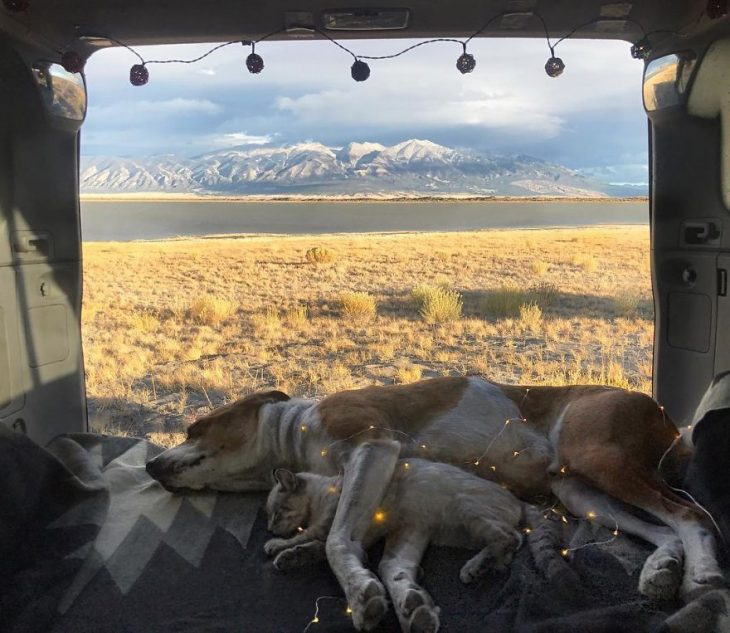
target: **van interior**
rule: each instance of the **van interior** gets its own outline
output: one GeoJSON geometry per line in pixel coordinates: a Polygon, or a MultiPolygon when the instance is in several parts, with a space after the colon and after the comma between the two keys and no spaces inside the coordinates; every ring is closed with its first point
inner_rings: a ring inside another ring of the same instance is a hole
{"type": "MultiPolygon", "coordinates": [[[[24,490],[19,500],[0,501],[0,570],[0,621],[6,631],[301,631],[351,631],[344,606],[336,600],[337,586],[323,569],[292,580],[265,569],[260,551],[264,537],[256,514],[259,502],[234,497],[171,499],[165,490],[150,496],[134,474],[121,476],[123,464],[140,470],[155,450],[125,437],[112,448],[88,432],[81,331],[82,271],[79,188],[79,148],[86,108],[84,72],[71,72],[96,52],[107,47],[256,40],[331,39],[467,38],[487,38],[564,36],[628,41],[645,65],[643,91],[649,151],[651,266],[655,317],[653,395],[677,424],[685,427],[730,404],[716,393],[697,411],[709,387],[723,384],[722,375],[730,370],[730,300],[727,289],[730,260],[730,26],[726,0],[608,2],[603,0],[496,0],[488,2],[370,1],[247,2],[218,0],[214,3],[154,0],[98,3],[87,0],[3,0],[0,10],[0,435],[11,449],[0,452],[2,483],[24,490]],[[141,531],[120,533],[113,550],[90,553],[92,534],[117,528],[83,515],[99,504],[112,504],[141,531]],[[119,466],[116,486],[129,475],[137,495],[109,496],[108,485],[90,475],[80,453],[97,451],[98,467],[119,466]],[[132,536],[149,544],[137,567],[156,559],[164,573],[141,578],[125,567],[121,541],[132,536]],[[238,547],[216,557],[189,536],[197,530],[238,547]],[[172,529],[158,511],[173,504],[178,515],[172,529]],[[41,511],[29,509],[33,498],[53,499],[41,511]],[[242,512],[254,517],[245,525],[236,516],[242,512]],[[94,494],[106,485],[103,503],[94,494]]],[[[427,561],[426,574],[444,573],[432,588],[444,610],[444,630],[617,631],[730,631],[730,622],[721,607],[702,605],[712,616],[689,616],[682,605],[641,602],[634,592],[632,559],[647,553],[634,543],[617,559],[586,549],[582,570],[600,570],[590,582],[567,579],[565,587],[548,587],[533,578],[511,577],[498,587],[464,592],[458,585],[457,568],[446,552],[437,552],[427,561]]],[[[709,463],[693,465],[699,481],[728,469],[727,416],[696,448],[709,463]]],[[[727,493],[720,487],[704,498],[709,507],[727,493]]],[[[396,621],[387,621],[382,631],[398,630],[396,621]]]]}

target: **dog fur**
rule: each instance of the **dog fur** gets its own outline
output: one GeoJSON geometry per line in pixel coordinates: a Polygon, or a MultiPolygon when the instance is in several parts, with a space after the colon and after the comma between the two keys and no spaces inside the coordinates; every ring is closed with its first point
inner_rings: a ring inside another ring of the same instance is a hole
{"type": "Polygon", "coordinates": [[[370,387],[336,393],[319,402],[291,398],[277,391],[255,394],[211,412],[190,426],[186,442],[167,450],[148,463],[148,472],[169,489],[268,490],[273,486],[272,470],[279,467],[328,475],[344,470],[342,493],[326,545],[327,557],[353,611],[353,622],[359,630],[372,630],[382,616],[367,607],[385,598],[385,591],[376,576],[364,566],[363,538],[391,480],[398,458],[418,457],[453,464],[479,476],[501,482],[522,499],[553,493],[575,516],[591,514],[600,523],[643,538],[658,547],[643,567],[639,590],[655,598],[671,598],[678,592],[686,601],[723,583],[712,526],[705,512],[670,489],[664,478],[679,475],[691,452],[677,441],[678,429],[657,403],[644,394],[603,386],[529,387],[500,385],[475,377],[446,377],[406,385],[370,387]],[[638,508],[662,522],[661,526],[641,519],[630,510],[638,508]]]}

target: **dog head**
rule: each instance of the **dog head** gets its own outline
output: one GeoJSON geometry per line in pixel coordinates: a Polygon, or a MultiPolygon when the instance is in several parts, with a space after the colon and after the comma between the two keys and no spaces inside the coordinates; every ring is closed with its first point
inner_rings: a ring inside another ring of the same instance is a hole
{"type": "Polygon", "coordinates": [[[211,489],[226,491],[241,491],[268,490],[271,486],[271,472],[264,455],[258,455],[256,438],[259,430],[259,415],[262,405],[289,400],[289,396],[279,391],[268,391],[250,395],[230,404],[223,406],[200,418],[188,427],[186,440],[181,444],[163,452],[148,462],[146,468],[149,474],[166,488],[172,491],[211,489]]]}

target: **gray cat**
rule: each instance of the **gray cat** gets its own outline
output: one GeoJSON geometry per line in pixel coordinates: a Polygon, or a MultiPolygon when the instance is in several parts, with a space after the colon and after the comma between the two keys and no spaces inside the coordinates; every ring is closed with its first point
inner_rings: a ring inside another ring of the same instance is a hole
{"type": "MultiPolygon", "coordinates": [[[[398,462],[392,481],[365,534],[352,535],[354,540],[361,541],[366,548],[382,538],[386,538],[385,548],[379,567],[379,574],[390,595],[403,631],[409,633],[435,633],[439,628],[439,611],[431,597],[417,582],[419,565],[427,546],[431,544],[480,549],[460,570],[460,580],[469,584],[491,570],[505,570],[524,537],[541,516],[535,508],[522,502],[498,484],[477,477],[451,465],[419,459],[403,459],[398,462]]],[[[278,569],[290,569],[326,559],[325,542],[335,514],[340,496],[341,478],[277,469],[274,474],[277,483],[270,493],[267,502],[268,526],[270,531],[281,537],[269,540],[265,545],[265,553],[276,557],[274,563],[278,569]]],[[[555,557],[555,547],[542,548],[530,546],[540,567],[540,559],[555,557]]]]}

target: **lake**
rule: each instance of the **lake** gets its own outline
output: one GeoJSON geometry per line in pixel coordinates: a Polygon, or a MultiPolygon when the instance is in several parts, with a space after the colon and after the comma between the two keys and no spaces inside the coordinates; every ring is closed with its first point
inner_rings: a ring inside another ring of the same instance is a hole
{"type": "Polygon", "coordinates": [[[181,236],[246,233],[301,234],[424,231],[450,231],[501,228],[562,227],[604,224],[649,224],[648,201],[617,202],[500,201],[462,202],[258,202],[196,200],[186,201],[110,201],[81,201],[82,235],[85,241],[126,241],[140,239],[160,239],[181,236]]]}

